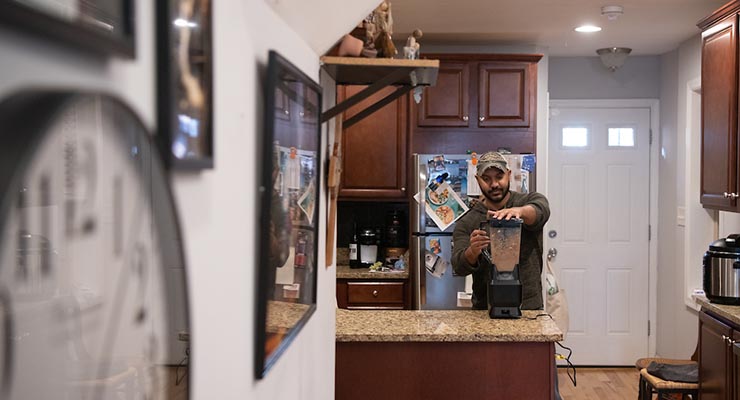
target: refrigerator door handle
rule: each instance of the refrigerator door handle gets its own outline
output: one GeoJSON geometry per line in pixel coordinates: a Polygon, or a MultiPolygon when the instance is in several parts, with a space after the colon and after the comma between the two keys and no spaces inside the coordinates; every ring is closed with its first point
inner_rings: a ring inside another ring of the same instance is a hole
{"type": "Polygon", "coordinates": [[[425,268],[424,264],[425,238],[418,236],[411,237],[410,253],[412,268],[413,307],[415,309],[421,309],[425,299],[423,295],[425,292],[425,268]]]}

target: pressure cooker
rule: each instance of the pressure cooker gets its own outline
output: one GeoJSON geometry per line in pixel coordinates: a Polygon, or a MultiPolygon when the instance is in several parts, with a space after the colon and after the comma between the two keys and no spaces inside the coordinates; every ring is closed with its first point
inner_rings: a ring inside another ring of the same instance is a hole
{"type": "Polygon", "coordinates": [[[740,305],[740,234],[732,234],[727,237],[717,240],[710,244],[708,251],[704,254],[703,261],[703,288],[708,299],[713,303],[733,305],[740,305]]]}

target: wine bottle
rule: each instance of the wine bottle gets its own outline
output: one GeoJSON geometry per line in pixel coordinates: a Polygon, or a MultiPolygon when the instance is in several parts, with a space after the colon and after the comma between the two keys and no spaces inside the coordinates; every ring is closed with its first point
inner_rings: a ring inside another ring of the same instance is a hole
{"type": "Polygon", "coordinates": [[[357,234],[356,225],[353,226],[352,236],[349,245],[349,264],[350,268],[360,268],[360,263],[358,257],[358,239],[357,234]]]}

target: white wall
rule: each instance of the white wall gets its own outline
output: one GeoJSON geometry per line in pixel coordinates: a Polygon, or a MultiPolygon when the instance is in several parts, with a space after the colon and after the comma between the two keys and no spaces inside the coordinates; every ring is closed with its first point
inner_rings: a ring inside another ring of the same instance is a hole
{"type": "MultiPolygon", "coordinates": [[[[255,297],[257,218],[259,214],[257,199],[259,155],[258,138],[262,131],[262,79],[269,49],[276,49],[311,77],[319,81],[318,55],[312,47],[327,47],[327,38],[308,44],[263,1],[227,1],[213,3],[214,51],[215,169],[196,173],[175,173],[172,182],[181,220],[188,266],[192,340],[191,399],[332,399],[334,390],[335,269],[318,268],[318,310],[264,379],[257,382],[254,378],[255,297]]],[[[0,28],[0,97],[24,87],[52,86],[100,90],[120,96],[140,115],[147,126],[153,130],[156,120],[155,90],[154,2],[138,1],[137,6],[137,59],[130,61],[95,57],[53,42],[0,28]]],[[[372,7],[372,1],[364,1],[339,11],[340,20],[357,9],[356,15],[345,19],[348,32],[372,7]]],[[[324,18],[333,18],[317,7],[316,13],[304,15],[318,24],[324,18]]],[[[326,93],[325,104],[333,102],[333,93],[326,93]]],[[[326,220],[322,203],[320,221],[326,220]]],[[[322,222],[320,237],[324,235],[326,224],[322,222]]],[[[333,87],[333,82],[326,82],[325,87],[333,87]]],[[[323,265],[323,253],[318,262],[323,265]]]]}
{"type": "MultiPolygon", "coordinates": [[[[248,398],[271,399],[308,399],[333,397],[334,333],[334,269],[318,268],[318,308],[299,335],[262,381],[255,381],[253,367],[255,327],[256,259],[257,220],[259,213],[257,193],[260,159],[259,135],[262,130],[262,79],[269,49],[276,49],[311,77],[318,80],[318,57],[264,2],[214,2],[215,122],[215,169],[198,175],[180,174],[174,177],[175,192],[180,206],[190,268],[193,339],[193,394],[196,399],[239,399],[248,398]]],[[[323,266],[324,258],[320,255],[318,263],[323,266]]],[[[320,211],[320,221],[326,217],[320,211]]],[[[318,245],[323,249],[323,239],[318,245]]]]}
{"type": "Polygon", "coordinates": [[[660,91],[660,60],[658,56],[630,56],[622,67],[613,72],[605,68],[598,57],[551,57],[549,71],[550,78],[549,83],[550,99],[613,99],[658,98],[660,91]]]}

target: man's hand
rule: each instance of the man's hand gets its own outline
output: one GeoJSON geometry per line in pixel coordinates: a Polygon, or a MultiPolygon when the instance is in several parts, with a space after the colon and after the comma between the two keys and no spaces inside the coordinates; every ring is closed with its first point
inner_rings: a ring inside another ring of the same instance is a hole
{"type": "Polygon", "coordinates": [[[490,240],[488,236],[484,230],[473,230],[470,236],[470,244],[465,252],[465,257],[469,264],[476,265],[478,256],[479,256],[482,250],[490,244],[490,240]]]}
{"type": "Polygon", "coordinates": [[[490,219],[509,220],[513,218],[518,218],[523,220],[525,225],[532,225],[536,218],[536,213],[534,208],[530,205],[526,205],[521,207],[517,207],[507,208],[495,211],[491,210],[487,211],[487,217],[490,219]]]}

